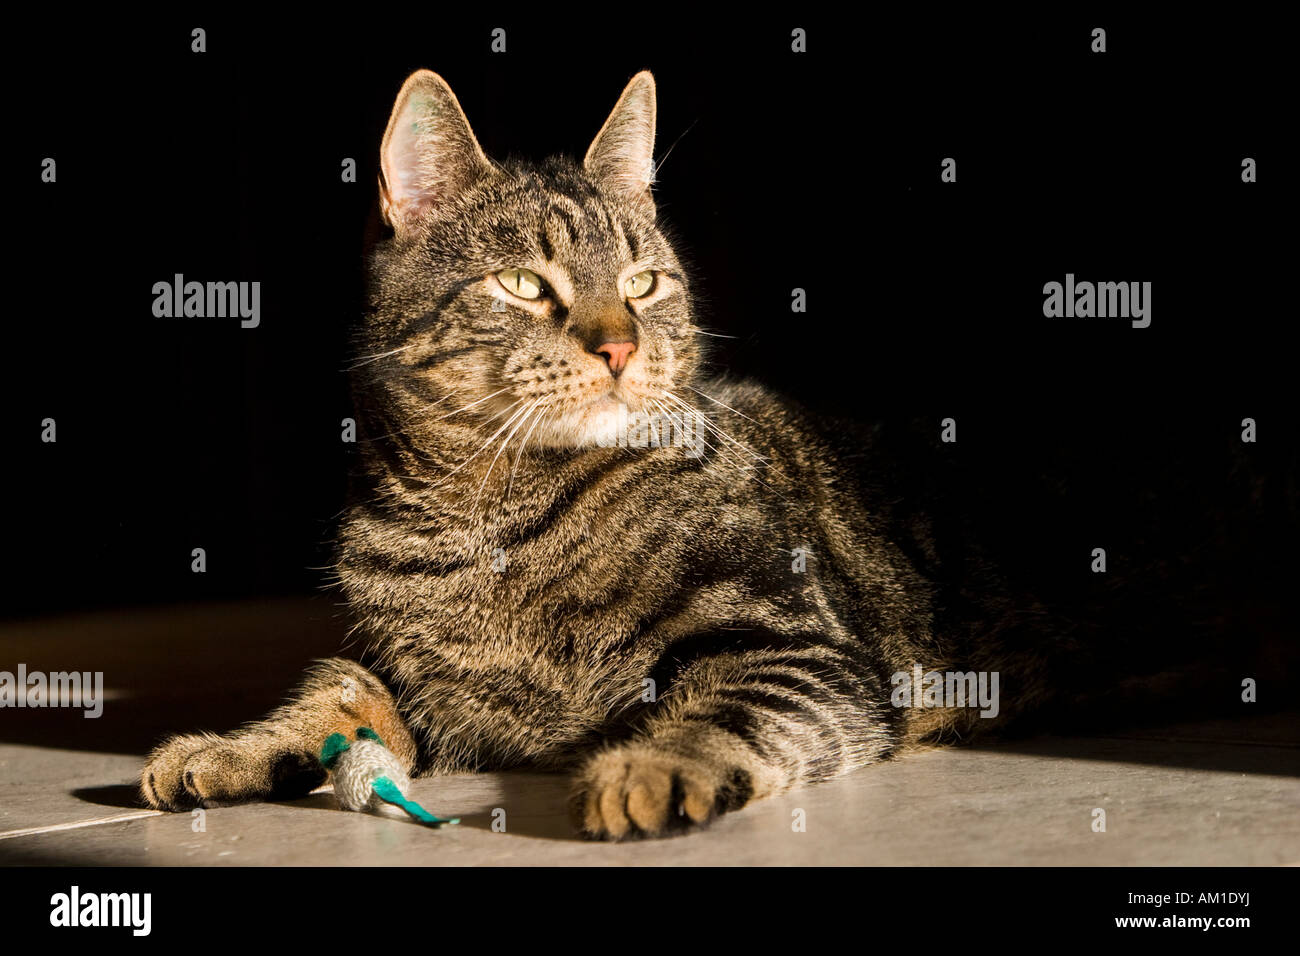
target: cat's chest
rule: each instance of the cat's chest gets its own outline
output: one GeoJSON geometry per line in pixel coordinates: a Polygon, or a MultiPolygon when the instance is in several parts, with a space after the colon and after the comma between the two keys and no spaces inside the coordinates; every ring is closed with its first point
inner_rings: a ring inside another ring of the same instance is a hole
{"type": "Polygon", "coordinates": [[[393,656],[401,687],[410,689],[412,724],[434,739],[457,738],[458,746],[484,763],[504,766],[557,759],[585,740],[606,730],[613,716],[638,702],[656,655],[653,640],[642,632],[631,602],[623,602],[606,592],[592,592],[580,578],[533,567],[522,555],[499,570],[492,567],[464,569],[457,580],[442,579],[405,623],[406,634],[393,656]],[[459,740],[464,728],[474,728],[472,736],[459,740]]]}
{"type": "Polygon", "coordinates": [[[500,551],[429,584],[418,603],[433,638],[474,638],[480,653],[492,648],[521,662],[544,661],[556,669],[589,669],[592,661],[619,654],[642,625],[647,595],[637,593],[635,582],[617,573],[617,559],[592,556],[586,559],[540,546],[521,546],[508,551],[500,551]]]}

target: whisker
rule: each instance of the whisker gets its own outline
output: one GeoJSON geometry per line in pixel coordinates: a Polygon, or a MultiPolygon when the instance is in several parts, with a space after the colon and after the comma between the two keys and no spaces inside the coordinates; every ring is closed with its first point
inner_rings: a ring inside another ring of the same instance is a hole
{"type": "MultiPolygon", "coordinates": [[[[753,466],[746,465],[734,458],[722,449],[718,448],[701,436],[701,441],[716,455],[729,464],[741,470],[751,469],[753,466]]],[[[658,407],[672,420],[672,413],[662,403],[658,403],[658,407]]],[[[681,423],[678,427],[685,432],[684,416],[680,418],[681,423]]],[[[704,416],[699,416],[702,421],[704,416]]]]}
{"type": "Polygon", "coordinates": [[[763,456],[758,454],[747,446],[724,431],[705,414],[671,393],[664,391],[664,395],[700,419],[713,433],[729,442],[755,459],[766,463],[768,460],[763,456]]]}
{"type": "Polygon", "coordinates": [[[419,342],[409,345],[391,350],[386,352],[360,358],[355,364],[345,367],[342,371],[351,371],[371,363],[382,359],[416,347],[420,344],[419,342]]]}
{"type": "MultiPolygon", "coordinates": [[[[753,465],[737,466],[740,470],[752,472],[755,480],[764,487],[783,500],[789,500],[785,495],[765,481],[757,474],[759,467],[769,465],[770,461],[764,457],[754,452],[742,443],[722,430],[700,411],[669,392],[663,391],[663,395],[697,416],[713,434],[729,442],[737,448],[755,459],[757,463],[753,465]]],[[[736,464],[718,449],[713,449],[732,465],[736,464]]]]}
{"type": "Polygon", "coordinates": [[[485,402],[494,397],[512,389],[514,385],[509,385],[501,389],[470,404],[457,409],[438,419],[440,421],[458,414],[485,402]]]}
{"type": "Polygon", "coordinates": [[[514,477],[527,445],[528,440],[531,435],[539,423],[544,420],[552,409],[548,405],[542,407],[542,412],[534,421],[522,438],[520,448],[515,458],[514,464],[511,470],[510,479],[507,487],[506,498],[508,498],[512,490],[514,477]]]}
{"type": "Polygon", "coordinates": [[[711,332],[696,328],[692,330],[695,334],[726,339],[737,339],[740,337],[733,335],[729,335],[711,332]]]}
{"type": "Polygon", "coordinates": [[[700,395],[728,410],[747,419],[752,422],[759,423],[749,416],[729,406],[717,399],[699,390],[688,384],[682,383],[688,388],[700,395]]]}
{"type": "MultiPolygon", "coordinates": [[[[483,443],[477,451],[463,462],[444,476],[441,481],[434,483],[432,487],[439,487],[474,460],[480,454],[494,443],[497,436],[510,427],[520,412],[516,412],[491,436],[483,443]]],[[[524,399],[518,399],[495,417],[520,404],[524,399]]]]}
{"type": "Polygon", "coordinates": [[[497,461],[508,446],[509,442],[528,419],[545,399],[539,398],[533,400],[526,408],[521,416],[515,416],[517,422],[514,427],[502,442],[497,454],[493,459],[476,493],[476,499],[485,486],[497,461]]]}

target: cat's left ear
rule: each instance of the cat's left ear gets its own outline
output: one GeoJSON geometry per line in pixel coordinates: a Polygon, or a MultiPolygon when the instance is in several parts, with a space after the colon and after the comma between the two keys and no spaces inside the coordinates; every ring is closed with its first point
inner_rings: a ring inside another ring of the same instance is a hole
{"type": "Polygon", "coordinates": [[[654,209],[651,188],[655,168],[653,156],[656,114],[655,80],[649,71],[641,71],[629,82],[609,117],[591,145],[584,160],[584,167],[590,174],[633,203],[645,206],[653,216],[654,209]]]}
{"type": "Polygon", "coordinates": [[[397,97],[381,147],[381,208],[385,220],[400,235],[409,231],[422,219],[437,212],[451,198],[482,176],[491,173],[492,166],[480,147],[454,94],[443,78],[428,70],[418,70],[407,79],[397,97]]]}

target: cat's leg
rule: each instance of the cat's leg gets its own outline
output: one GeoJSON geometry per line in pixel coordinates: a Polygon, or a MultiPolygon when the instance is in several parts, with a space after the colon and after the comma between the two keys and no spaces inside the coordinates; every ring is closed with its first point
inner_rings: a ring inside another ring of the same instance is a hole
{"type": "Polygon", "coordinates": [[[288,702],[265,717],[228,735],[181,735],[172,738],[151,752],[141,774],[141,791],[146,801],[155,808],[173,810],[235,802],[289,797],[304,794],[325,781],[326,775],[317,758],[325,738],[336,731],[351,737],[359,726],[372,727],[408,770],[416,763],[417,747],[386,685],[370,671],[353,661],[336,658],[315,662],[288,702]]]}
{"type": "Polygon", "coordinates": [[[576,826],[590,836],[609,838],[661,834],[741,808],[750,801],[859,767],[887,755],[899,743],[903,718],[889,703],[889,691],[880,658],[860,642],[788,636],[757,630],[706,635],[673,644],[664,656],[676,673],[633,737],[611,745],[587,760],[578,775],[571,805],[576,826]]]}

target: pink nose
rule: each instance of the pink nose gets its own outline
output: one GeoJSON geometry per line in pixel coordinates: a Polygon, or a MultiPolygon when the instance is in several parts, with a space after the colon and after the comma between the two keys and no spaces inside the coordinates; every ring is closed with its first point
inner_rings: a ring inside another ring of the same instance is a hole
{"type": "Polygon", "coordinates": [[[611,342],[602,345],[595,349],[596,354],[604,355],[612,373],[618,375],[626,366],[630,356],[635,351],[636,345],[632,342],[623,342],[615,343],[611,342]]]}

